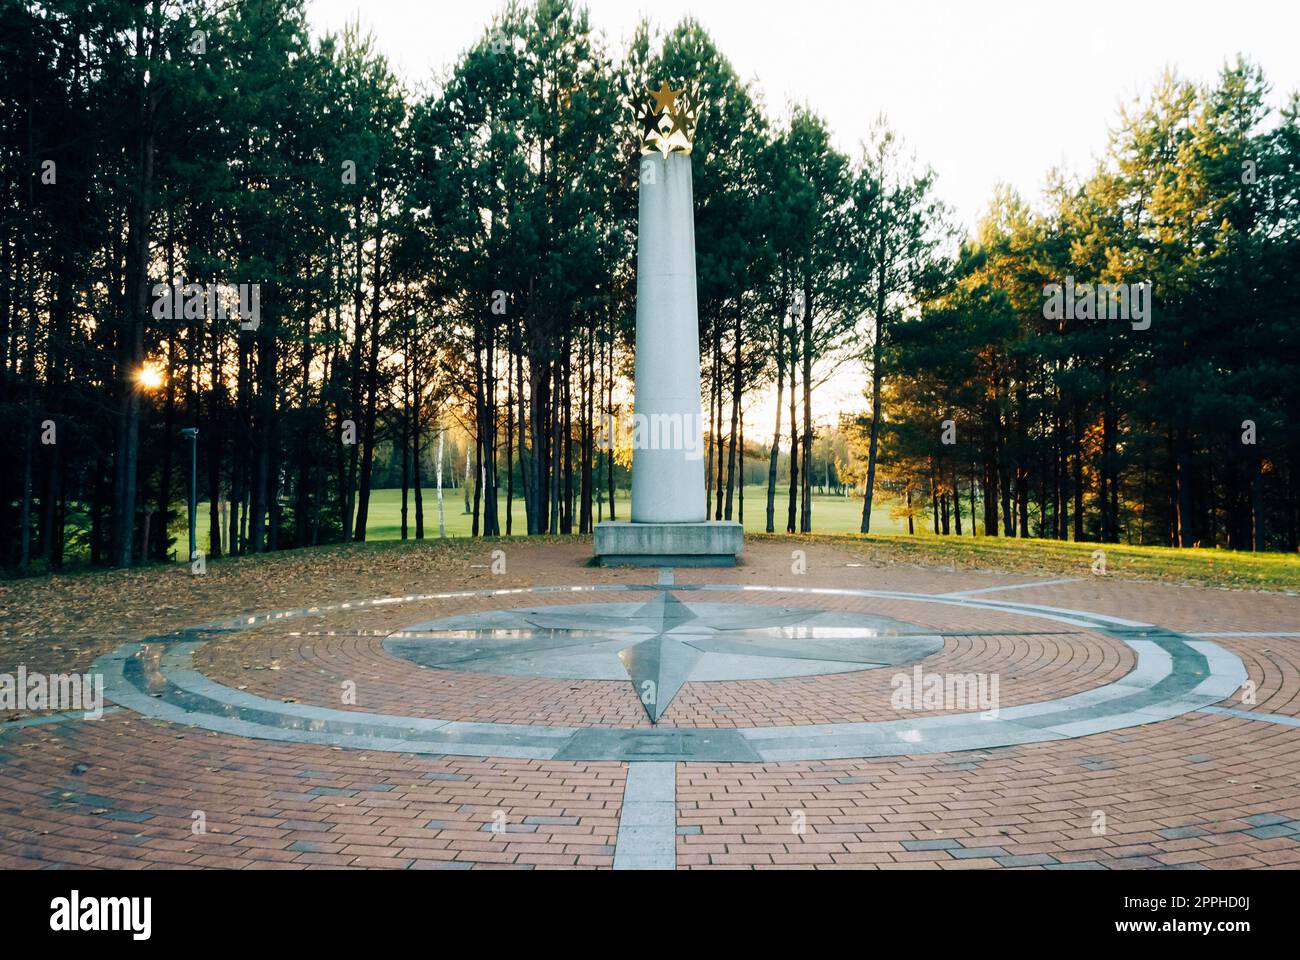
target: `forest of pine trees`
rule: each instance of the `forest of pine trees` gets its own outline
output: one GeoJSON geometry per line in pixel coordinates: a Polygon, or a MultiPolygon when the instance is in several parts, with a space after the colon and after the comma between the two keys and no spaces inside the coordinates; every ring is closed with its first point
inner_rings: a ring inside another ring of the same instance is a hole
{"type": "Polygon", "coordinates": [[[197,428],[199,523],[217,556],[365,539],[376,475],[396,476],[402,490],[402,536],[436,536],[426,502],[434,460],[466,482],[474,535],[581,534],[625,508],[626,452],[601,443],[604,424],[629,412],[635,278],[637,137],[629,97],[664,78],[702,100],[693,159],[710,516],[732,518],[747,445],[769,457],[764,504],[768,531],[813,532],[815,443],[826,438],[817,390],[839,371],[865,368],[862,415],[842,418],[848,453],[834,465],[863,499],[863,532],[882,498],[934,532],[1296,551],[1300,532],[1300,97],[1270,110],[1267,81],[1251,63],[1233,60],[1207,85],[1170,75],[1119,117],[1096,169],[1047,172],[1042,198],[1000,190],[972,233],[957,232],[933,174],[882,120],[854,155],[844,155],[812,105],[774,110],[740,79],[703,29],[689,19],[660,35],[644,24],[623,49],[598,34],[574,0],[510,3],[426,90],[404,85],[360,29],[313,39],[300,0],[0,1],[0,407],[16,442],[0,475],[0,564],[18,573],[80,563],[126,566],[181,556],[191,453],[183,428],[197,428]],[[1068,278],[1075,284],[1151,282],[1150,327],[1107,318],[1048,319],[1043,289],[1068,278]],[[440,459],[450,431],[463,438],[456,463],[440,459]],[[762,396],[769,423],[744,417],[762,396]],[[514,502],[523,501],[526,531],[511,523],[514,502]]]}

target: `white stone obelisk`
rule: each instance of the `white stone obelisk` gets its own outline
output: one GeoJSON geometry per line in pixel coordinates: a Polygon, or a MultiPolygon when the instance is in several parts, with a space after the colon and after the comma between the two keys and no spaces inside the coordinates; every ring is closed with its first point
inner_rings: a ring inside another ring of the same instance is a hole
{"type": "Polygon", "coordinates": [[[743,549],[743,530],[737,521],[707,519],[696,277],[691,149],[700,107],[685,89],[675,91],[663,80],[638,118],[641,125],[636,321],[631,486],[631,520],[599,522],[594,529],[594,551],[600,563],[665,566],[733,565],[743,549]]]}
{"type": "Polygon", "coordinates": [[[701,400],[691,156],[687,153],[643,155],[640,165],[632,485],[631,519],[635,523],[700,523],[706,520],[703,422],[701,400]]]}

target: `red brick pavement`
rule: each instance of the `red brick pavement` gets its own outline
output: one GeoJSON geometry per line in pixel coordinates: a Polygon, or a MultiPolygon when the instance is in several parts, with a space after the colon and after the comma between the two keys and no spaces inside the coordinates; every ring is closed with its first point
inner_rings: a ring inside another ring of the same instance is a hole
{"type": "MultiPolygon", "coordinates": [[[[102,719],[5,730],[0,737],[0,866],[197,867],[600,867],[612,864],[626,765],[428,757],[250,740],[179,727],[123,712],[102,719]],[[192,833],[194,811],[203,811],[208,831],[192,833]]],[[[1300,728],[1198,712],[1169,721],[1071,740],[952,754],[810,763],[678,765],[678,863],[685,867],[941,868],[1000,867],[1293,867],[1300,863],[1300,842],[1270,822],[1300,819],[1300,728]]],[[[75,669],[118,643],[232,613],[418,590],[599,582],[652,583],[655,572],[585,569],[585,545],[511,544],[508,578],[491,578],[474,550],[358,553],[356,570],[321,572],[318,558],[220,565],[210,581],[135,574],[6,585],[0,595],[0,669],[75,669]],[[94,611],[87,596],[107,588],[130,614],[94,611]]],[[[381,651],[379,631],[500,602],[464,600],[304,619],[213,641],[196,658],[200,671],[267,696],[335,705],[340,679],[356,679],[361,709],[534,723],[641,725],[645,717],[622,683],[517,679],[417,670],[381,651]],[[335,637],[290,636],[332,630],[335,637]]],[[[1002,671],[1004,703],[1037,699],[1100,685],[1131,668],[1128,648],[1096,634],[1013,636],[1009,632],[1057,626],[1012,614],[980,614],[935,604],[773,594],[744,601],[868,610],[940,630],[1008,630],[994,637],[950,638],[926,669],[1002,671]]],[[[1188,631],[1300,631],[1300,597],[1094,579],[987,596],[1106,613],[1188,631]]],[[[891,669],[851,675],[744,683],[692,684],[680,693],[668,721],[686,726],[878,719],[891,669]]],[[[1027,575],[858,563],[861,550],[806,545],[808,574],[789,572],[791,545],[768,542],[747,547],[746,564],[735,570],[678,570],[677,581],[849,587],[938,593],[1027,582],[1027,575]]],[[[1257,702],[1224,705],[1264,713],[1300,716],[1300,639],[1267,636],[1216,639],[1241,656],[1257,689],[1257,702]]],[[[526,595],[526,604],[621,601],[630,595],[526,595]]]]}
{"type": "Polygon", "coordinates": [[[1090,862],[1113,870],[1189,864],[1217,868],[1300,866],[1300,844],[1295,837],[1254,837],[1248,816],[1273,815],[1292,820],[1300,818],[1300,729],[1203,714],[1152,725],[1077,739],[1002,749],[910,758],[773,764],[681,764],[678,776],[678,864],[683,867],[960,868],[1017,864],[1007,857],[1032,858],[1024,867],[1090,862]],[[985,856],[960,857],[964,849],[989,850],[985,856]],[[794,832],[800,813],[806,830],[794,832]]]}
{"type": "Polygon", "coordinates": [[[0,868],[54,864],[120,868],[159,866],[245,868],[377,867],[392,868],[611,866],[626,768],[620,763],[541,763],[523,760],[425,757],[247,740],[117,714],[101,720],[25,728],[0,739],[5,786],[0,801],[0,868]],[[203,813],[207,832],[194,834],[195,811],[203,813]]]}

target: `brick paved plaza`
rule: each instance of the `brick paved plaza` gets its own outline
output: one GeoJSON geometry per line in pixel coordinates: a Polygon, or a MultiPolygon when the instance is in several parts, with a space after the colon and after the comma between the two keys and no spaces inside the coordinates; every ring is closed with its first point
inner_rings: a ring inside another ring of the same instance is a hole
{"type": "Polygon", "coordinates": [[[1091,576],[929,568],[878,560],[864,544],[751,543],[736,569],[592,568],[589,543],[503,543],[505,572],[492,574],[491,544],[362,548],[214,564],[203,577],[156,569],[5,584],[0,672],[103,672],[109,705],[98,721],[73,713],[11,714],[0,728],[0,867],[433,868],[849,868],[1214,869],[1300,866],[1300,597],[1091,576]],[[899,675],[997,678],[997,704],[897,703],[899,675]],[[642,695],[648,681],[662,699],[657,726],[642,695]],[[806,552],[806,573],[792,573],[792,550],[806,552]]]}

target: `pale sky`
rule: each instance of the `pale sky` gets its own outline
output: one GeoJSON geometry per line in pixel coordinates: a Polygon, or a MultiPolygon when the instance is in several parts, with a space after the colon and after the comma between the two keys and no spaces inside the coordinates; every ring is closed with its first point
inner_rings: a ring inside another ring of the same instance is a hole
{"type": "MultiPolygon", "coordinates": [[[[883,112],[923,162],[937,169],[940,195],[956,209],[960,222],[971,224],[1001,180],[1033,199],[1052,165],[1083,172],[1103,149],[1119,104],[1147,92],[1167,65],[1194,80],[1210,80],[1224,61],[1241,52],[1262,66],[1275,89],[1275,102],[1300,86],[1300,4],[1293,0],[1250,0],[1238,3],[1197,0],[1102,0],[1072,3],[995,0],[991,3],[851,0],[657,0],[589,0],[592,23],[619,50],[643,14],[666,30],[688,13],[702,23],[742,78],[756,83],[771,113],[782,113],[787,102],[807,102],[827,120],[840,148],[855,154],[874,117],[883,112]]],[[[308,19],[315,31],[338,29],[359,15],[399,74],[413,85],[428,82],[476,40],[501,3],[487,0],[308,0],[308,19]]]]}
{"type": "MultiPolygon", "coordinates": [[[[1167,66],[1196,81],[1210,81],[1223,63],[1241,52],[1264,69],[1277,104],[1300,85],[1300,1],[1256,0],[1235,3],[1207,0],[1104,0],[1070,3],[1023,0],[906,0],[884,3],[873,0],[656,0],[588,0],[593,26],[607,36],[616,55],[644,14],[665,31],[688,13],[700,21],[743,79],[751,81],[773,115],[782,115],[788,102],[805,102],[826,119],[840,149],[855,155],[874,118],[883,112],[919,159],[936,170],[938,195],[954,208],[957,222],[971,227],[1000,181],[1012,185],[1028,200],[1036,201],[1048,170],[1055,166],[1077,173],[1087,172],[1102,152],[1120,104],[1147,94],[1167,66]]],[[[428,84],[474,42],[502,3],[491,0],[308,0],[308,17],[314,31],[337,30],[359,16],[399,75],[412,86],[428,84]]],[[[818,398],[824,409],[863,406],[861,379],[837,377],[818,398]]]]}

